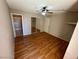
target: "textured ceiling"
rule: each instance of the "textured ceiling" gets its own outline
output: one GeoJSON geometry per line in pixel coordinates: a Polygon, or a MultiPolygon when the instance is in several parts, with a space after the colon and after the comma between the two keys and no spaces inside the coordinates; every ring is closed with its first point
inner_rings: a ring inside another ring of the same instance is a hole
{"type": "Polygon", "coordinates": [[[20,10],[27,12],[29,12],[36,13],[38,9],[39,11],[43,6],[47,5],[48,6],[52,6],[52,11],[59,11],[68,10],[68,9],[73,11],[77,10],[77,7],[74,8],[73,6],[77,3],[77,0],[7,0],[7,2],[9,6],[9,8],[20,10]],[[71,7],[72,7],[72,8],[71,9],[71,7]]]}

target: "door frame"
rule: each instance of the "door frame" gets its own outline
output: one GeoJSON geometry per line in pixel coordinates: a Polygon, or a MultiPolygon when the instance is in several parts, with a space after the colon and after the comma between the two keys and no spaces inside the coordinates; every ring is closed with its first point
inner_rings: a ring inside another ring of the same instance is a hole
{"type": "MultiPolygon", "coordinates": [[[[13,37],[15,38],[16,37],[15,28],[13,22],[14,18],[13,20],[13,15],[21,15],[22,17],[22,21],[23,19],[23,15],[18,13],[10,13],[12,26],[13,32],[13,37]]],[[[23,24],[22,26],[22,32],[23,30],[23,24]]]]}

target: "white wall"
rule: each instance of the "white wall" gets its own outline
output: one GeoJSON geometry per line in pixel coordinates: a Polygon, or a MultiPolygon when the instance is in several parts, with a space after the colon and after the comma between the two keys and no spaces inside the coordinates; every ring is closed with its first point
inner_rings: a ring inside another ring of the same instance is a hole
{"type": "Polygon", "coordinates": [[[77,25],[74,32],[70,42],[65,54],[64,58],[62,59],[77,59],[78,57],[78,25],[77,25]]]}
{"type": "Polygon", "coordinates": [[[67,24],[69,23],[67,22],[76,22],[77,20],[77,13],[70,13],[66,12],[68,13],[64,13],[60,12],[62,13],[53,13],[52,16],[48,17],[46,17],[45,21],[44,21],[46,25],[44,25],[44,31],[49,33],[50,34],[51,34],[59,38],[63,39],[67,41],[70,41],[70,39],[74,30],[75,26],[67,24]]]}
{"type": "Polygon", "coordinates": [[[13,43],[12,30],[11,21],[9,15],[8,7],[5,0],[0,0],[0,59],[13,59],[14,55],[13,52],[14,52],[13,48],[14,49],[13,45],[14,41],[13,43]]]}
{"type": "Polygon", "coordinates": [[[31,34],[31,21],[30,17],[26,15],[27,16],[23,15],[22,25],[23,27],[23,34],[26,35],[31,34]]]}
{"type": "Polygon", "coordinates": [[[36,28],[40,30],[42,32],[44,28],[44,17],[41,15],[37,14],[36,26],[36,28]]]}
{"type": "Polygon", "coordinates": [[[23,31],[23,35],[27,35],[31,34],[31,17],[36,17],[36,27],[42,31],[43,29],[42,24],[43,24],[42,20],[43,22],[42,18],[43,20],[42,16],[41,16],[37,14],[25,12],[19,10],[11,9],[10,8],[10,13],[12,13],[21,14],[23,17],[22,21],[23,31]]]}
{"type": "Polygon", "coordinates": [[[50,17],[43,17],[45,18],[44,21],[44,31],[48,33],[49,33],[49,27],[50,21],[50,17]]]}

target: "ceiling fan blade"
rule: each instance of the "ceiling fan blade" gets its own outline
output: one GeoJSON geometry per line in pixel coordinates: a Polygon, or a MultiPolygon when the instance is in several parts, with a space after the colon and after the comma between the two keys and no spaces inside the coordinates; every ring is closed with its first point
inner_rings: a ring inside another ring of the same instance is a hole
{"type": "Polygon", "coordinates": [[[47,12],[51,12],[50,13],[54,11],[50,10],[47,12]]]}

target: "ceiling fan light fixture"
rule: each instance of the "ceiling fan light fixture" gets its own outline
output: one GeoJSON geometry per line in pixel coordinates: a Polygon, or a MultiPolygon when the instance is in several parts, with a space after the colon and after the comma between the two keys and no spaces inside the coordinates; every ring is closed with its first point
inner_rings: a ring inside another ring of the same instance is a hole
{"type": "Polygon", "coordinates": [[[47,10],[45,10],[42,12],[42,16],[43,14],[45,16],[47,12],[47,10]]]}
{"type": "Polygon", "coordinates": [[[42,12],[42,16],[43,14],[45,17],[46,13],[47,12],[42,12]]]}

